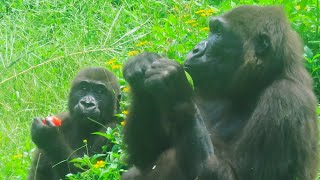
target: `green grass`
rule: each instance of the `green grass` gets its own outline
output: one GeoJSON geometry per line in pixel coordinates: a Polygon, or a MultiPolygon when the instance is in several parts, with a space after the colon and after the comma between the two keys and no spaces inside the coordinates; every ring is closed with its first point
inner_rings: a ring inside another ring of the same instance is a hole
{"type": "MultiPolygon", "coordinates": [[[[183,1],[129,0],[125,1],[115,0],[111,1],[91,0],[9,0],[0,2],[0,150],[0,179],[25,179],[30,165],[33,151],[35,147],[31,141],[29,129],[33,116],[44,116],[66,110],[67,98],[71,80],[78,70],[86,66],[102,66],[111,68],[120,78],[121,86],[126,85],[122,78],[121,65],[127,60],[129,51],[154,51],[181,62],[185,59],[186,54],[196,43],[207,35],[207,17],[195,12],[199,10],[215,8],[220,11],[212,14],[219,14],[229,9],[236,4],[251,4],[253,1],[238,1],[234,4],[205,1],[183,1]],[[113,64],[107,63],[112,59],[116,59],[113,64]],[[137,46],[138,42],[143,42],[141,46],[137,46]],[[189,20],[197,20],[196,24],[189,20]]],[[[293,10],[293,5],[286,7],[288,12],[293,10]]],[[[265,1],[260,4],[269,4],[274,1],[265,1]]],[[[293,22],[300,22],[294,18],[293,22]]],[[[123,109],[127,108],[123,104],[123,109]]]]}

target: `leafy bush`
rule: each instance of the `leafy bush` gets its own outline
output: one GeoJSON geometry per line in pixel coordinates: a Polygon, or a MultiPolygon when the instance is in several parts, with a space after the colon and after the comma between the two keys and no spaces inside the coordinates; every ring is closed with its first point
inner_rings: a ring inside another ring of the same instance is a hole
{"type": "MultiPolygon", "coordinates": [[[[86,180],[99,180],[120,179],[122,171],[127,168],[124,162],[125,153],[123,153],[122,133],[122,129],[121,125],[117,125],[115,129],[108,128],[106,133],[94,133],[94,134],[102,136],[110,140],[114,144],[110,152],[105,152],[105,154],[97,154],[90,157],[86,155],[84,157],[71,160],[72,163],[77,167],[83,170],[85,172],[76,174],[71,174],[67,175],[68,179],[73,180],[79,179],[86,180]]],[[[104,146],[103,149],[108,149],[108,147],[104,146]]]]}

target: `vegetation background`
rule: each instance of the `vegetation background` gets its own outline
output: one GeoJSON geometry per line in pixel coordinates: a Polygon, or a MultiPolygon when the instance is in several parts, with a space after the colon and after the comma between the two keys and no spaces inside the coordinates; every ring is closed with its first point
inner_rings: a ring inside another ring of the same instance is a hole
{"type": "MultiPolygon", "coordinates": [[[[294,0],[290,1],[280,0],[193,0],[189,1],[175,0],[158,1],[154,0],[0,0],[0,179],[26,179],[35,145],[31,142],[29,129],[33,116],[45,116],[66,110],[70,82],[78,70],[87,66],[101,66],[109,68],[119,77],[123,92],[124,98],[121,104],[122,112],[118,115],[124,119],[127,113],[128,101],[127,93],[129,89],[122,78],[121,69],[123,64],[131,56],[143,51],[154,51],[182,63],[187,53],[200,40],[207,36],[208,31],[207,24],[209,16],[220,14],[234,7],[244,4],[273,5],[280,5],[284,7],[294,28],[302,37],[305,43],[305,50],[306,66],[313,78],[315,91],[320,99],[320,67],[319,0],[294,0]]],[[[125,121],[119,121],[119,125],[114,129],[106,129],[106,134],[100,134],[116,143],[111,152],[91,157],[86,156],[73,161],[79,166],[85,168],[85,173],[74,175],[69,175],[68,179],[119,179],[120,173],[126,169],[123,159],[125,155],[121,138],[121,129],[125,121]],[[96,161],[97,156],[105,156],[105,161],[96,161]]]]}

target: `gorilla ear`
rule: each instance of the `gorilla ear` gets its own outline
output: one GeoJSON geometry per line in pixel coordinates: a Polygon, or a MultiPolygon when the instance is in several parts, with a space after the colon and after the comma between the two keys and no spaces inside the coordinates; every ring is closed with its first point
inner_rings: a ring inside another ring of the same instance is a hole
{"type": "Polygon", "coordinates": [[[270,41],[270,37],[267,34],[263,33],[261,34],[259,34],[255,41],[255,50],[256,56],[260,57],[265,55],[268,51],[270,47],[271,43],[270,41]]]}

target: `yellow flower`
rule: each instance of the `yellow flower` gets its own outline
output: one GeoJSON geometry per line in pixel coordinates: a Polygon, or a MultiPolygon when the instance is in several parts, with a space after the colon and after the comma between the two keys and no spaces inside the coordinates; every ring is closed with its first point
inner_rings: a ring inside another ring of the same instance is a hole
{"type": "Polygon", "coordinates": [[[209,13],[214,13],[218,12],[218,9],[212,9],[214,8],[210,9],[207,9],[206,12],[209,13]]]}
{"type": "Polygon", "coordinates": [[[127,123],[126,122],[125,120],[121,122],[122,127],[123,126],[127,123]]]}
{"type": "Polygon", "coordinates": [[[125,110],[121,112],[123,113],[121,114],[128,115],[128,111],[126,110],[125,110]]]}
{"type": "Polygon", "coordinates": [[[106,63],[106,65],[111,65],[115,63],[116,62],[116,58],[113,58],[109,59],[106,63]]]}
{"type": "Polygon", "coordinates": [[[199,14],[206,12],[206,10],[199,10],[194,13],[199,14]]]}
{"type": "Polygon", "coordinates": [[[129,92],[130,88],[128,87],[124,87],[123,90],[123,92],[129,92]]]}
{"type": "Polygon", "coordinates": [[[188,24],[192,24],[197,22],[194,20],[189,20],[184,23],[188,24]]]}
{"type": "Polygon", "coordinates": [[[13,158],[14,159],[19,159],[23,157],[23,155],[21,154],[16,154],[18,155],[14,155],[13,158]]]}
{"type": "Polygon", "coordinates": [[[185,18],[189,16],[188,14],[181,15],[183,16],[181,17],[185,18]]]}
{"type": "Polygon", "coordinates": [[[179,11],[179,7],[177,6],[175,6],[171,9],[174,11],[179,11]]]}
{"type": "Polygon", "coordinates": [[[101,160],[99,162],[98,160],[94,166],[94,168],[101,168],[105,166],[106,165],[105,161],[101,160]]]}
{"type": "Polygon", "coordinates": [[[140,52],[136,50],[133,51],[131,51],[126,54],[129,56],[133,56],[138,54],[140,52]]]}
{"type": "Polygon", "coordinates": [[[203,27],[205,28],[201,28],[200,31],[209,31],[209,28],[207,27],[203,27]]]}
{"type": "Polygon", "coordinates": [[[297,10],[300,10],[302,8],[300,7],[302,6],[299,5],[295,6],[296,11],[297,10]]]}
{"type": "Polygon", "coordinates": [[[199,10],[194,13],[199,14],[204,17],[212,15],[212,14],[217,12],[220,10],[217,9],[212,8],[204,10],[199,10]]]}
{"type": "Polygon", "coordinates": [[[194,23],[190,25],[194,27],[197,26],[198,24],[199,23],[194,23]]]}
{"type": "Polygon", "coordinates": [[[134,45],[137,46],[139,46],[137,47],[142,46],[148,43],[148,41],[142,41],[134,45]]]}
{"type": "Polygon", "coordinates": [[[111,65],[111,68],[115,70],[116,69],[120,69],[121,67],[121,65],[116,64],[112,64],[114,65],[111,65]]]}
{"type": "Polygon", "coordinates": [[[200,14],[202,17],[206,17],[211,15],[211,13],[204,13],[200,14]]]}

